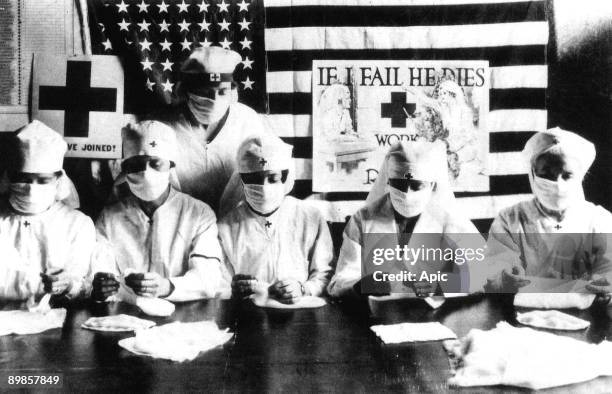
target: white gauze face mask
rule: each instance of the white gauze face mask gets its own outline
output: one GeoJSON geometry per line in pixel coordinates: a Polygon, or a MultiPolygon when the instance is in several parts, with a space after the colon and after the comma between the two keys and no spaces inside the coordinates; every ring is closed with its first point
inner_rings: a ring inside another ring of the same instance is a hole
{"type": "Polygon", "coordinates": [[[231,102],[231,98],[229,95],[218,98],[214,100],[209,98],[188,93],[188,100],[187,105],[194,117],[202,124],[208,125],[218,121],[224,116],[231,102]]]}
{"type": "Polygon", "coordinates": [[[263,214],[267,214],[277,209],[281,204],[285,196],[285,187],[284,183],[279,182],[277,183],[270,183],[262,185],[254,184],[243,184],[244,192],[246,200],[251,207],[258,212],[263,214]]]}
{"type": "Polygon", "coordinates": [[[569,180],[561,181],[553,181],[533,175],[533,192],[540,203],[546,208],[556,211],[562,211],[568,208],[573,202],[577,200],[581,183],[579,178],[573,178],[569,180]]]}
{"type": "Polygon", "coordinates": [[[168,188],[170,175],[169,171],[159,171],[148,167],[145,171],[135,173],[127,174],[126,179],[129,187],[131,191],[135,196],[144,201],[153,201],[160,197],[168,188]]]}
{"type": "Polygon", "coordinates": [[[9,203],[16,211],[27,214],[38,214],[47,210],[56,201],[57,187],[57,181],[46,184],[12,183],[11,182],[10,187],[9,203]]]}
{"type": "Polygon", "coordinates": [[[404,192],[389,185],[390,196],[393,207],[399,214],[405,217],[413,217],[422,213],[431,199],[432,191],[431,187],[424,188],[420,190],[416,191],[409,190],[408,192],[404,192]]]}

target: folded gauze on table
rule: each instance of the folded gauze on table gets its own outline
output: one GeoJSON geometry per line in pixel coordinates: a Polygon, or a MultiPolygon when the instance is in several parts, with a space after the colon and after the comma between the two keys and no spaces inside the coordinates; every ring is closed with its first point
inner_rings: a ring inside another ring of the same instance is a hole
{"type": "Polygon", "coordinates": [[[298,301],[292,304],[285,304],[278,301],[274,299],[264,295],[252,295],[250,298],[255,305],[259,307],[281,309],[295,309],[314,308],[318,308],[326,305],[326,301],[323,298],[314,296],[304,296],[299,298],[298,301]]]}
{"type": "Polygon", "coordinates": [[[590,324],[590,322],[562,312],[555,310],[536,310],[524,313],[517,313],[517,321],[522,324],[534,327],[556,330],[581,330],[587,328],[590,324]]]}
{"type": "Polygon", "coordinates": [[[62,327],[67,313],[66,309],[62,308],[57,308],[42,312],[36,312],[16,310],[17,311],[0,311],[0,336],[13,334],[22,335],[39,333],[48,330],[62,327]]]}
{"type": "Polygon", "coordinates": [[[141,355],[181,362],[195,359],[200,352],[206,351],[226,343],[234,335],[226,330],[220,330],[215,322],[207,321],[187,323],[178,322],[136,331],[136,336],[120,340],[118,344],[125,349],[136,354],[141,355]]]}
{"type": "Polygon", "coordinates": [[[477,386],[506,385],[537,389],[559,386],[591,380],[596,377],[612,375],[612,343],[607,341],[597,345],[584,342],[571,338],[534,330],[530,328],[517,328],[501,321],[494,330],[485,331],[474,329],[462,340],[459,346],[455,346],[451,343],[445,343],[452,359],[459,358],[454,376],[449,379],[449,384],[455,386],[477,386]]]}
{"type": "Polygon", "coordinates": [[[542,309],[567,309],[571,308],[586,309],[591,306],[596,296],[594,294],[586,292],[585,286],[587,282],[583,280],[568,280],[549,278],[528,277],[530,284],[520,289],[518,294],[514,297],[514,305],[520,307],[542,309]]]}
{"type": "Polygon", "coordinates": [[[385,344],[389,344],[407,342],[434,341],[458,337],[452,330],[438,322],[430,322],[426,323],[405,323],[386,325],[377,325],[369,327],[385,344]]]}
{"type": "Polygon", "coordinates": [[[100,317],[92,317],[82,324],[81,327],[89,330],[109,332],[126,332],[149,328],[155,326],[155,322],[138,318],[136,317],[124,314],[100,317]]]}

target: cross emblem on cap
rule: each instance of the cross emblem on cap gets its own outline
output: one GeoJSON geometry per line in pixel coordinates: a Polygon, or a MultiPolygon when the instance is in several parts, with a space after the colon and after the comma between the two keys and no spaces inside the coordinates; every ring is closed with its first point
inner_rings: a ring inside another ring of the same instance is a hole
{"type": "Polygon", "coordinates": [[[404,176],[407,180],[411,180],[412,178],[412,177],[411,173],[408,172],[404,174],[404,176]]]}
{"type": "Polygon", "coordinates": [[[557,225],[553,227],[558,230],[562,228],[563,227],[558,224],[555,224],[557,225]]]}
{"type": "Polygon", "coordinates": [[[259,163],[262,167],[266,165],[265,164],[268,162],[263,158],[262,157],[259,161],[259,163]]]}
{"type": "Polygon", "coordinates": [[[219,82],[221,81],[221,77],[220,73],[210,73],[209,76],[209,80],[212,82],[219,82]]]}
{"type": "Polygon", "coordinates": [[[30,222],[26,221],[25,220],[24,225],[25,227],[29,227],[30,226],[30,222]]]}
{"type": "Polygon", "coordinates": [[[268,228],[270,228],[272,224],[271,222],[267,221],[265,223],[265,227],[268,228]]]}
{"type": "Polygon", "coordinates": [[[149,145],[153,147],[156,147],[157,143],[154,141],[152,141],[149,145]]]}

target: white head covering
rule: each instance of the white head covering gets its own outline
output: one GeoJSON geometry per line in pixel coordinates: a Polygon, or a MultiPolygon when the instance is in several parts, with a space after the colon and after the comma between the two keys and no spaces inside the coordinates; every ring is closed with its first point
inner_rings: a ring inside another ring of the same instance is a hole
{"type": "Polygon", "coordinates": [[[400,142],[392,146],[386,155],[376,180],[365,202],[370,203],[387,193],[388,180],[394,178],[404,178],[408,175],[415,180],[427,181],[436,183],[436,187],[433,193],[431,203],[451,209],[455,202],[454,194],[451,189],[448,174],[448,167],[445,147],[441,141],[431,142],[421,140],[412,142],[400,142]]]}
{"type": "Polygon", "coordinates": [[[177,143],[175,134],[173,129],[161,122],[157,121],[143,121],[138,123],[129,125],[122,130],[123,150],[123,160],[133,157],[145,155],[150,156],[156,156],[169,161],[176,161],[177,153],[177,143]]]}
{"type": "Polygon", "coordinates": [[[29,124],[23,127],[16,135],[17,141],[18,157],[20,161],[17,171],[29,173],[53,173],[62,170],[64,157],[67,150],[67,145],[62,136],[38,120],[34,120],[29,124]]]}
{"type": "MultiPolygon", "coordinates": [[[[538,157],[547,152],[554,150],[559,151],[576,160],[580,165],[580,177],[584,176],[594,161],[596,154],[595,147],[592,143],[575,133],[556,127],[543,132],[539,132],[532,136],[527,142],[522,152],[523,158],[528,171],[531,189],[534,190],[533,167],[538,157]]],[[[581,198],[584,199],[584,192],[581,186],[580,191],[581,198]]]]}

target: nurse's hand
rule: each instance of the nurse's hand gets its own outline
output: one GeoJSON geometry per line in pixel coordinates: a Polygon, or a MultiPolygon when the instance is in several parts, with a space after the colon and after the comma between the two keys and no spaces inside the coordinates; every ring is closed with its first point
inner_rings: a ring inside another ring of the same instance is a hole
{"type": "Polygon", "coordinates": [[[504,269],[502,272],[502,291],[510,293],[517,293],[520,288],[528,285],[531,283],[530,280],[526,279],[526,275],[525,271],[523,267],[519,265],[516,265],[511,268],[504,269]]]}
{"type": "Polygon", "coordinates": [[[607,295],[608,293],[612,293],[612,287],[607,279],[599,275],[593,275],[592,280],[586,285],[586,289],[590,292],[597,294],[603,295],[607,295]]]}
{"type": "Polygon", "coordinates": [[[259,284],[257,280],[254,276],[242,274],[236,274],[232,279],[231,287],[232,289],[232,296],[236,298],[243,298],[248,296],[256,292],[258,288],[259,284]]]}
{"type": "Polygon", "coordinates": [[[44,291],[51,294],[56,295],[62,295],[70,291],[72,285],[72,281],[69,275],[65,274],[62,269],[61,269],[47,273],[41,273],[42,282],[44,287],[44,291]]]}
{"type": "Polygon", "coordinates": [[[134,273],[127,276],[125,278],[126,285],[133,289],[136,294],[140,296],[151,297],[166,297],[171,293],[172,287],[169,280],[160,276],[159,274],[152,272],[145,273],[134,273]]]}
{"type": "Polygon", "coordinates": [[[96,301],[104,301],[110,296],[114,294],[118,291],[120,285],[112,273],[97,272],[94,277],[92,284],[92,298],[96,301]]]}
{"type": "Polygon", "coordinates": [[[269,291],[269,295],[283,303],[289,304],[296,303],[304,294],[303,287],[301,283],[296,280],[289,279],[287,280],[282,280],[278,281],[270,286],[269,291]]]}

